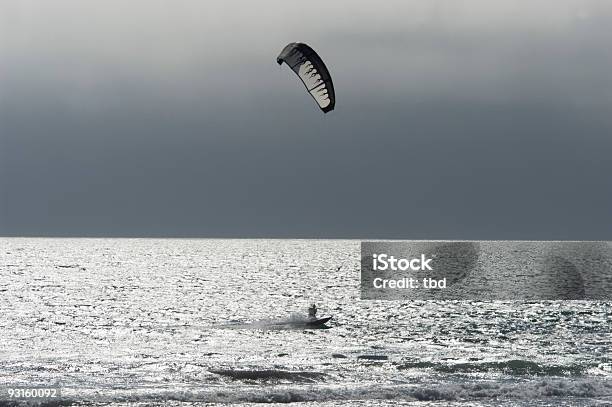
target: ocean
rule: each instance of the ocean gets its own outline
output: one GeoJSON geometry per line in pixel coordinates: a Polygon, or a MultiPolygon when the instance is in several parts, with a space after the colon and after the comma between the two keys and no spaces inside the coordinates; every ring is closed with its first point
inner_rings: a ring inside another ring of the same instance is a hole
{"type": "MultiPolygon", "coordinates": [[[[291,403],[322,406],[358,405],[461,406],[612,406],[612,307],[609,302],[575,301],[398,301],[364,300],[360,298],[360,241],[351,240],[100,239],[82,238],[0,238],[0,406],[25,402],[8,397],[7,388],[60,388],[61,396],[32,401],[43,405],[103,404],[112,406],[161,404],[186,406],[215,404],[291,403]],[[299,329],[284,323],[304,314],[310,303],[317,303],[320,316],[333,316],[328,329],[299,329]]],[[[493,276],[512,267],[483,241],[476,258],[479,266],[493,276]]],[[[611,247],[610,243],[602,243],[603,251],[611,247]]]]}

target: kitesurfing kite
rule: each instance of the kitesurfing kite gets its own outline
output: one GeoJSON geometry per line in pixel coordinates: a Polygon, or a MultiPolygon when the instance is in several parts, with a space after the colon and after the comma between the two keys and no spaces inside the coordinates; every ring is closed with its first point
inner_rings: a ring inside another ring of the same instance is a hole
{"type": "Polygon", "coordinates": [[[334,109],[335,103],[335,95],[333,83],[329,72],[322,60],[312,48],[303,43],[289,43],[281,52],[277,58],[277,62],[280,66],[284,62],[296,73],[305,86],[307,90],[324,113],[326,113],[334,109]]]}

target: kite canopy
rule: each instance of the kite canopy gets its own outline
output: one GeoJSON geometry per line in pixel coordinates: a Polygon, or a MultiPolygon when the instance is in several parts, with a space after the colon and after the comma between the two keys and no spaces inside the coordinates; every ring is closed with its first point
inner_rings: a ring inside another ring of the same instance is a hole
{"type": "Polygon", "coordinates": [[[328,70],[322,60],[312,48],[303,43],[289,43],[282,51],[277,58],[277,62],[280,66],[284,62],[296,73],[305,86],[307,90],[319,106],[324,113],[326,113],[334,109],[335,103],[335,94],[332,80],[328,70]]]}

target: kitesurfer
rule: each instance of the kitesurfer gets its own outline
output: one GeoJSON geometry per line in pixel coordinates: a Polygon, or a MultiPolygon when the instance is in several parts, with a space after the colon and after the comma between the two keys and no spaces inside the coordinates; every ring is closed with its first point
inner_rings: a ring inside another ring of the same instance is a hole
{"type": "Polygon", "coordinates": [[[311,319],[316,319],[317,308],[315,304],[311,304],[311,305],[308,309],[308,318],[311,319]]]}

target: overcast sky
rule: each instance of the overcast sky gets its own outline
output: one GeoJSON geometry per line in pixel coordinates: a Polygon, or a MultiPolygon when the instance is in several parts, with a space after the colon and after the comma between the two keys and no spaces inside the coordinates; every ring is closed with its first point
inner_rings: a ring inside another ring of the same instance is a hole
{"type": "Polygon", "coordinates": [[[403,238],[416,239],[612,239],[612,3],[608,0],[492,0],[334,1],[162,1],[0,0],[0,235],[403,238]],[[333,76],[337,94],[336,110],[324,116],[289,69],[274,62],[281,49],[292,40],[306,42],[319,52],[333,76]]]}

